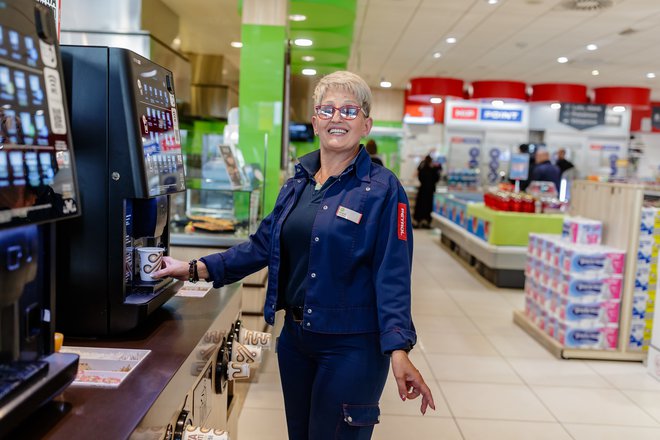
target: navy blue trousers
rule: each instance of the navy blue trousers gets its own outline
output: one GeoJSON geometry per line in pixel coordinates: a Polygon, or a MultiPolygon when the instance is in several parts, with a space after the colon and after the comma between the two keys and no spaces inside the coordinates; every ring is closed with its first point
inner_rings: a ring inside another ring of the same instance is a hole
{"type": "Polygon", "coordinates": [[[380,352],[379,333],[353,334],[322,334],[305,331],[287,315],[278,343],[278,362],[283,390],[288,431],[290,440],[370,440],[375,425],[379,420],[380,414],[378,404],[387,378],[390,358],[380,352]]]}

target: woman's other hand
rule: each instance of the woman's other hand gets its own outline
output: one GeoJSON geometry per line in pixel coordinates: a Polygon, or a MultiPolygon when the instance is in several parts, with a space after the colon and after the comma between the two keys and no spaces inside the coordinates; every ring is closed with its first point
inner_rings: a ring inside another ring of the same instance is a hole
{"type": "Polygon", "coordinates": [[[432,394],[420,373],[410,360],[406,351],[402,350],[394,350],[391,356],[392,370],[397,383],[400,398],[404,401],[407,399],[414,399],[421,395],[422,399],[420,410],[423,415],[429,406],[435,411],[435,406],[432,394]]]}
{"type": "Polygon", "coordinates": [[[189,262],[180,261],[168,256],[164,256],[162,260],[162,264],[161,269],[152,273],[152,278],[158,278],[171,277],[179,280],[186,281],[189,279],[189,262]]]}

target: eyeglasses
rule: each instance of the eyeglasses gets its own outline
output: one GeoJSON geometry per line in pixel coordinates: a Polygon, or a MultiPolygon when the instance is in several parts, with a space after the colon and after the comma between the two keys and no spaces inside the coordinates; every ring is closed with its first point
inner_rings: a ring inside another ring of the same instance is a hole
{"type": "Polygon", "coordinates": [[[331,105],[319,105],[315,107],[315,112],[317,116],[321,119],[326,120],[330,119],[334,116],[335,110],[338,110],[341,118],[345,120],[352,120],[356,118],[361,110],[362,110],[366,117],[366,113],[360,106],[350,105],[346,105],[338,108],[331,105]]]}

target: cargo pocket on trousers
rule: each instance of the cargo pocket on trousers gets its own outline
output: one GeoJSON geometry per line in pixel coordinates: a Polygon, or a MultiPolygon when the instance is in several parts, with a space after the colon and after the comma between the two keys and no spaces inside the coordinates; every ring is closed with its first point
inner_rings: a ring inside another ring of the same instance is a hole
{"type": "Polygon", "coordinates": [[[372,426],[379,423],[380,415],[380,410],[378,404],[361,405],[343,404],[343,408],[344,422],[350,426],[357,427],[368,426],[372,426]]]}

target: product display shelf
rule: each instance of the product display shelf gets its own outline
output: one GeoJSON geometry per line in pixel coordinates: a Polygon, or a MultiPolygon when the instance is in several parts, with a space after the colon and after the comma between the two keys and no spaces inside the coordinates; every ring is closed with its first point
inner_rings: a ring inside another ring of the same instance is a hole
{"type": "Polygon", "coordinates": [[[485,241],[458,225],[434,212],[432,213],[433,225],[441,230],[442,241],[454,250],[458,250],[467,262],[475,266],[479,273],[498,287],[515,287],[522,288],[524,283],[524,271],[526,260],[527,247],[519,246],[495,246],[485,241]]]}
{"type": "Polygon", "coordinates": [[[521,311],[514,312],[514,322],[538,341],[557,357],[568,359],[618,360],[625,361],[644,361],[647,353],[630,350],[628,346],[631,325],[632,303],[637,265],[636,254],[639,241],[639,227],[644,194],[644,186],[627,184],[584,181],[575,181],[571,189],[572,197],[569,215],[579,216],[602,221],[604,226],[602,242],[604,245],[626,250],[626,257],[623,293],[621,299],[618,346],[617,350],[573,349],[564,347],[538,327],[521,311]]]}

